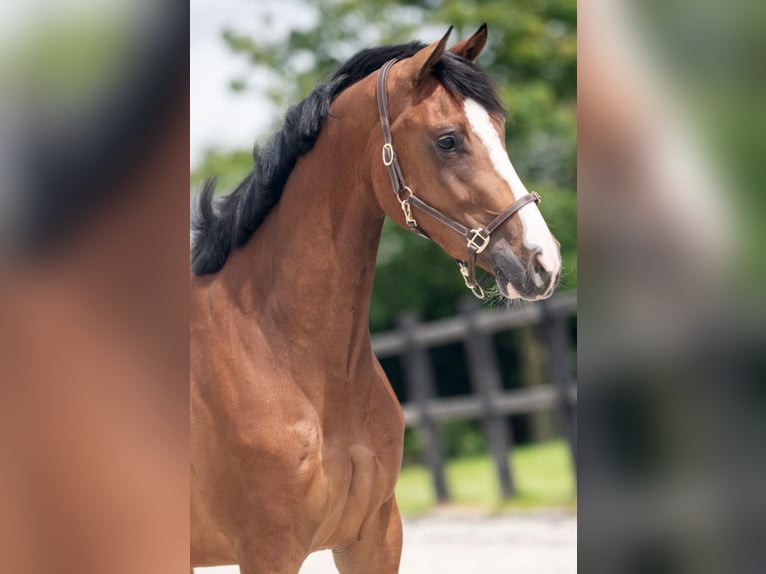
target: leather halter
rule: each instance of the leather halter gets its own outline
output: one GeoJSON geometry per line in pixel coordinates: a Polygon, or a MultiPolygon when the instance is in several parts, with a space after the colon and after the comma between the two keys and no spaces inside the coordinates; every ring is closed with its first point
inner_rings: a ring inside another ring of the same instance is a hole
{"type": "Polygon", "coordinates": [[[379,73],[376,86],[377,101],[384,142],[382,149],[382,160],[388,171],[393,191],[401,206],[407,227],[416,234],[429,239],[429,235],[419,227],[412,213],[414,207],[440,222],[465,238],[466,242],[467,256],[466,260],[456,260],[466,285],[477,298],[482,299],[486,296],[482,287],[493,275],[487,274],[480,281],[476,281],[476,259],[488,246],[493,232],[523,207],[531,202],[540,203],[541,197],[536,192],[532,192],[515,201],[487,225],[471,229],[445,215],[415,195],[410,187],[406,186],[402,170],[393,147],[389,116],[387,90],[387,79],[390,69],[399,59],[395,58],[385,63],[379,73]]]}

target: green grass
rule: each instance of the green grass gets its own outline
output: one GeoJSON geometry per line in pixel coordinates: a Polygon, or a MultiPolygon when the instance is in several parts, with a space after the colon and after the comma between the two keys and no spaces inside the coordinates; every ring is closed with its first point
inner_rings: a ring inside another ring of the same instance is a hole
{"type": "MultiPolygon", "coordinates": [[[[516,447],[509,458],[518,496],[508,501],[502,501],[495,466],[488,455],[473,456],[448,461],[446,471],[448,488],[453,505],[473,508],[490,512],[518,509],[573,508],[576,504],[575,484],[568,445],[563,441],[554,441],[528,446],[516,447]]],[[[408,516],[422,515],[435,506],[436,500],[429,471],[424,465],[412,465],[402,469],[396,491],[398,504],[403,515],[408,516]]]]}

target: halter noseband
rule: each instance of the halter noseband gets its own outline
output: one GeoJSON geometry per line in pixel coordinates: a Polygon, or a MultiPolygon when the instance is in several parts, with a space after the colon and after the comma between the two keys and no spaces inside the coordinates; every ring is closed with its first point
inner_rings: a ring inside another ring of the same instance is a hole
{"type": "Polygon", "coordinates": [[[515,201],[487,225],[471,229],[449,218],[432,206],[414,195],[412,189],[405,184],[404,177],[392,144],[392,137],[389,118],[387,90],[386,86],[389,70],[399,59],[392,59],[385,63],[378,74],[376,90],[378,107],[384,142],[382,149],[382,160],[388,171],[393,191],[400,204],[405,217],[405,223],[410,230],[423,237],[430,239],[427,233],[419,227],[412,213],[414,207],[429,215],[465,238],[467,251],[467,260],[456,260],[466,285],[477,298],[483,299],[485,295],[483,287],[492,275],[487,273],[480,281],[476,281],[476,259],[489,245],[492,233],[501,225],[527,204],[532,202],[539,203],[542,199],[536,192],[532,192],[515,201]]]}

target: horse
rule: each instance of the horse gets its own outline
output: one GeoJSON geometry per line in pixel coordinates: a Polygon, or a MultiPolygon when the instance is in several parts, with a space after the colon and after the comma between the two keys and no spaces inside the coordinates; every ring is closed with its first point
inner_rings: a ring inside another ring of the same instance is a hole
{"type": "Polygon", "coordinates": [[[466,284],[479,298],[485,295],[477,268],[494,277],[504,297],[534,300],[550,296],[561,272],[560,250],[537,206],[541,196],[528,191],[517,175],[504,149],[504,111],[490,77],[473,63],[487,41],[486,23],[473,36],[446,49],[452,27],[440,40],[429,45],[418,42],[362,50],[286,114],[284,125],[256,156],[253,170],[229,196],[213,202],[213,182],[205,183],[192,223],[190,354],[191,388],[191,567],[238,564],[243,574],[297,573],[309,553],[329,548],[340,573],[388,574],[398,571],[402,546],[402,526],[394,491],[402,460],[404,423],[400,405],[371,347],[368,319],[377,248],[385,216],[435,242],[457,261],[466,284]]]}

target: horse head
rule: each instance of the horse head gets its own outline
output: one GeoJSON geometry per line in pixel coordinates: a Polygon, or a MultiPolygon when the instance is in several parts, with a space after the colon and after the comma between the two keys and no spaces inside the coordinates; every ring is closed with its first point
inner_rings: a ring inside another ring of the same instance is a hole
{"type": "MultiPolygon", "coordinates": [[[[487,28],[484,24],[474,35],[446,50],[450,29],[441,40],[421,49],[411,57],[389,63],[379,72],[377,95],[384,137],[381,162],[376,162],[374,182],[375,193],[382,210],[399,224],[429,237],[461,264],[466,283],[478,296],[484,296],[472,271],[474,264],[495,276],[500,293],[507,298],[542,299],[551,295],[559,278],[561,267],[559,247],[538,209],[539,195],[529,192],[515,171],[505,148],[505,114],[489,77],[473,64],[487,41],[487,28]]],[[[375,147],[380,147],[380,129],[372,135],[375,147]]]]}

